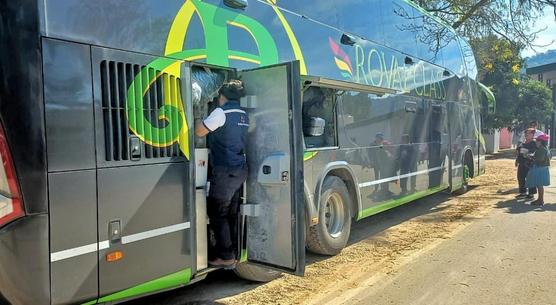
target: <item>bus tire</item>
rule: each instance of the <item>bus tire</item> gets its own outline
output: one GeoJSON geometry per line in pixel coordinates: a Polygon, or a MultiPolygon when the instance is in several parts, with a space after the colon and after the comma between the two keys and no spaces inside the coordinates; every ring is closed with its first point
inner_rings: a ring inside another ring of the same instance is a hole
{"type": "Polygon", "coordinates": [[[312,252],[324,255],[337,255],[346,245],[350,234],[351,224],[351,210],[352,202],[346,186],[341,178],[334,176],[327,176],[323,183],[319,203],[319,223],[309,228],[307,236],[307,248],[312,252]]]}
{"type": "Polygon", "coordinates": [[[270,269],[250,264],[246,263],[239,263],[234,270],[237,276],[244,279],[249,281],[266,283],[276,279],[281,276],[280,272],[270,269]]]}
{"type": "Polygon", "coordinates": [[[461,195],[465,194],[468,190],[469,189],[468,185],[469,177],[469,168],[468,164],[466,164],[462,167],[464,168],[463,173],[463,182],[461,188],[458,188],[460,189],[454,191],[454,194],[457,195],[461,195]]]}

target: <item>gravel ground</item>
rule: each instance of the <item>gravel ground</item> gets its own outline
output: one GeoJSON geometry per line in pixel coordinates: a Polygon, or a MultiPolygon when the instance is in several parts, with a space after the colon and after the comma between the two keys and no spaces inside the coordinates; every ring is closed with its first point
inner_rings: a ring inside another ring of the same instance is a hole
{"type": "Polygon", "coordinates": [[[368,218],[354,224],[349,244],[338,256],[327,257],[308,254],[305,277],[286,275],[267,284],[254,284],[239,279],[228,272],[218,272],[209,275],[208,279],[185,288],[132,302],[138,304],[325,304],[352,303],[358,300],[367,305],[374,295],[366,293],[377,287],[387,287],[379,284],[393,281],[389,278],[397,274],[407,265],[424,257],[461,234],[470,225],[479,223],[497,210],[499,204],[513,199],[515,192],[515,171],[513,161],[502,154],[487,161],[487,173],[470,181],[470,192],[457,197],[443,193],[437,194],[368,218]]]}

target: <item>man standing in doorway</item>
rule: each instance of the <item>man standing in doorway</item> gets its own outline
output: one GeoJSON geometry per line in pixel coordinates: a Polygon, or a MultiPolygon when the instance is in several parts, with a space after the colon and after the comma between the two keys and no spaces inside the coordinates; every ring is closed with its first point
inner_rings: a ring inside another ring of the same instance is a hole
{"type": "Polygon", "coordinates": [[[241,109],[239,99],[244,96],[244,90],[243,83],[238,80],[233,80],[223,85],[219,91],[218,106],[205,120],[196,123],[195,134],[200,137],[208,135],[210,153],[209,162],[212,167],[212,174],[210,178],[210,188],[207,203],[207,211],[216,243],[213,256],[209,261],[210,265],[216,267],[233,268],[236,264],[233,238],[237,240],[237,236],[232,236],[232,232],[237,232],[233,226],[237,223],[233,218],[237,216],[237,209],[239,197],[234,195],[238,192],[247,178],[248,172],[245,151],[249,123],[247,113],[241,109]]]}

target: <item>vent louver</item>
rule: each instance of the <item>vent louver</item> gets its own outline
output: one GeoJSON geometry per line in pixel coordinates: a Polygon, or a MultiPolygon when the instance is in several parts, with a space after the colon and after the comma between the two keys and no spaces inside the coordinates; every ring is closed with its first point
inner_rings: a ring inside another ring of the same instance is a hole
{"type": "MultiPolygon", "coordinates": [[[[168,131],[167,135],[156,130],[164,130],[168,123],[166,120],[160,119],[161,113],[161,108],[164,104],[165,93],[175,98],[180,89],[180,79],[150,68],[146,69],[140,65],[104,60],[100,64],[102,96],[102,106],[105,140],[105,161],[116,161],[135,160],[134,156],[138,152],[133,152],[131,142],[137,140],[135,135],[131,129],[127,114],[126,101],[129,87],[136,76],[141,75],[140,80],[154,79],[157,74],[158,76],[149,87],[142,100],[142,115],[135,115],[139,118],[144,115],[149,124],[141,122],[130,122],[146,134],[152,135],[160,142],[168,142],[173,137],[171,133],[176,134],[177,130],[168,131]]],[[[179,147],[176,143],[166,146],[154,146],[141,141],[141,158],[163,158],[176,157],[181,155],[179,147]]],[[[135,96],[143,96],[140,86],[136,86],[135,96]]],[[[137,109],[130,109],[130,111],[141,111],[137,109]]]]}

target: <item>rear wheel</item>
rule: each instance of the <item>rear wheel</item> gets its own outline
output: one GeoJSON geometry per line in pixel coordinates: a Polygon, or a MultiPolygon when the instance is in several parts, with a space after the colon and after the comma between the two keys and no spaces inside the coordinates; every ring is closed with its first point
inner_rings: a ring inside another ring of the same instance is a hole
{"type": "Polygon", "coordinates": [[[258,266],[245,263],[239,263],[233,271],[240,277],[247,280],[257,282],[269,282],[280,277],[281,273],[277,271],[258,266]]]}
{"type": "Polygon", "coordinates": [[[340,178],[333,176],[329,176],[324,179],[319,202],[319,222],[317,225],[310,227],[307,236],[307,246],[309,250],[317,254],[330,255],[338,254],[346,245],[349,237],[351,225],[351,210],[352,202],[346,186],[340,178]]]}

